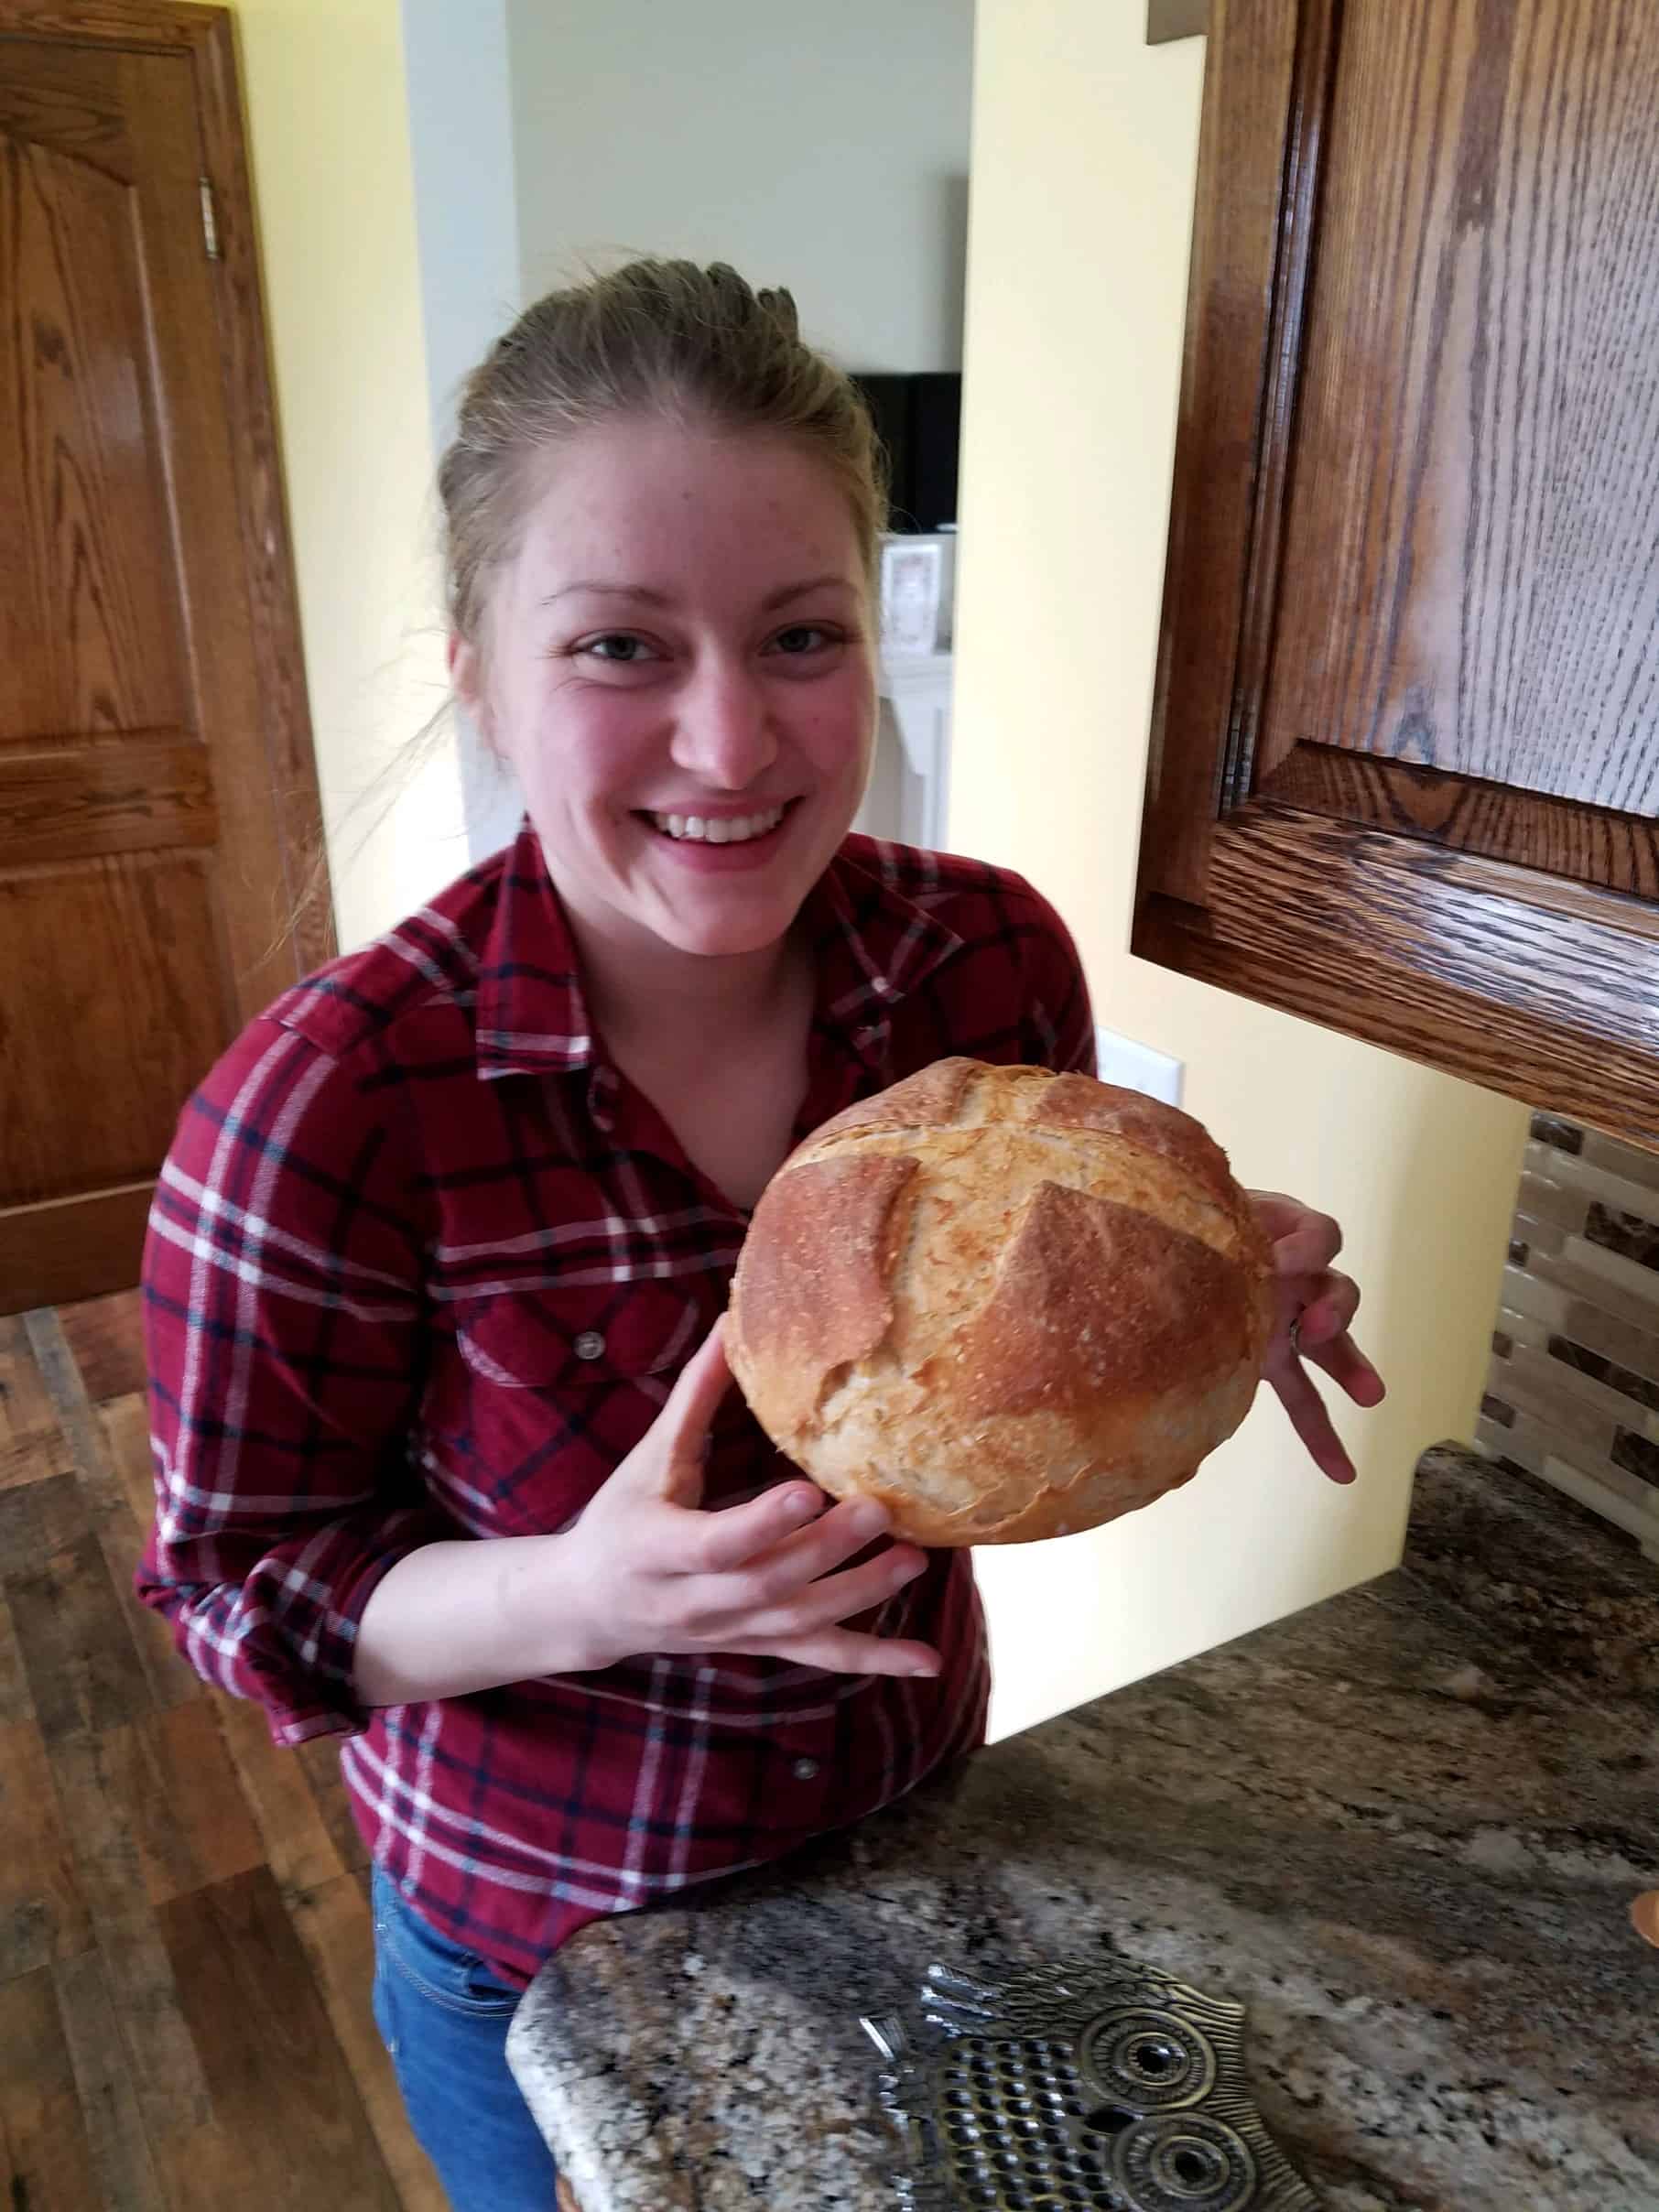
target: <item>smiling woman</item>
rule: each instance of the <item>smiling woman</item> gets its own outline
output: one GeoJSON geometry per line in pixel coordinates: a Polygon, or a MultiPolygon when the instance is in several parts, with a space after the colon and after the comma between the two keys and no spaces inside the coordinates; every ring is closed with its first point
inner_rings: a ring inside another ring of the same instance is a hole
{"type": "Polygon", "coordinates": [[[741,958],[775,971],[799,907],[845,835],[866,782],[875,730],[876,683],[866,566],[853,515],[833,475],[788,436],[645,418],[586,428],[569,441],[522,524],[514,557],[498,570],[483,634],[455,641],[451,672],[483,738],[514,769],[572,923],[605,992],[616,955],[647,960],[667,988],[679,959],[741,958]]]}
{"type": "MultiPolygon", "coordinates": [[[[138,1583],[207,1676],[265,1705],[279,1740],[343,1735],[342,1770],[377,1865],[378,2010],[414,2121],[461,2209],[546,2207],[551,2166],[504,2062],[515,1992],[582,1923],[770,1860],[895,1797],[983,1739],[988,1655],[969,1555],[884,1542],[886,1511],[867,1498],[833,1503],[779,1457],[730,1390],[719,1319],[753,1207],[790,1149],[837,1112],[946,1057],[1088,1072],[1093,1064],[1090,1003],[1066,927],[1032,886],[1005,870],[852,836],[876,720],[871,582],[884,503],[871,422],[850,382],[801,342],[787,294],[754,292],[729,269],[644,262],[533,307],[473,375],[444,467],[453,678],[484,738],[516,771],[528,811],[517,839],[379,942],[307,980],[251,1025],[186,1110],[160,1187],[146,1259],[158,1520],[138,1583]]],[[[1338,1380],[1354,1294],[1330,1272],[1335,1230],[1286,1201],[1280,1289],[1338,1380]]]]}

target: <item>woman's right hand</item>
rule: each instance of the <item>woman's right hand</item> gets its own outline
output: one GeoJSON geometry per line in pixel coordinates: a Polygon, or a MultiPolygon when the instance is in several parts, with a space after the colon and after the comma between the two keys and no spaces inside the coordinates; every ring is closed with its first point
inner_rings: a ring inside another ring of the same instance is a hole
{"type": "Polygon", "coordinates": [[[569,1572],[559,1578],[566,1589],[580,1591],[585,1667],[597,1669],[635,1655],[719,1651],[772,1656],[839,1673],[936,1676],[941,1662],[931,1646],[864,1633],[844,1623],[879,1607],[925,1569],[926,1554],[908,1544],[894,1544],[855,1567],[846,1564],[886,1531],[890,1517],[876,1501],[849,1499],[825,1509],[825,1494],[805,1479],[786,1481],[740,1505],[707,1512],[700,1504],[710,1425],[732,1381],[720,1322],[681,1373],[667,1403],[646,1436],[597,1492],[561,1542],[569,1572]]]}

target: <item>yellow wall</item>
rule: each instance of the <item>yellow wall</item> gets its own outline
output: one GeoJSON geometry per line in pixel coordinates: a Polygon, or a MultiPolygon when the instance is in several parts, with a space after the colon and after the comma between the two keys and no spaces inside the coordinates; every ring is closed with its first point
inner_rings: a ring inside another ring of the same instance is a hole
{"type": "Polygon", "coordinates": [[[1367,1296],[1361,1334],[1393,1384],[1386,1408],[1340,1424],[1361,1464],[1361,1483],[1340,1492],[1303,1463],[1275,1402],[1267,1401],[1187,1491],[1114,1527],[1062,1544],[980,1556],[1000,1679],[992,1726],[1002,1733],[1381,1571],[1395,1560],[1415,1459],[1430,1440],[1472,1433],[1524,1130],[1522,1107],[1134,960],[1126,953],[1160,602],[1197,151],[1203,43],[1146,48],[1143,7],[1114,0],[980,0],[970,237],[963,498],[949,842],[1023,869],[1055,900],[1079,936],[1101,1021],[1187,1063],[1187,1103],[1227,1145],[1244,1181],[1298,1193],[1339,1215],[1367,1296]]]}
{"type": "Polygon", "coordinates": [[[433,469],[398,0],[240,0],[234,8],[311,708],[342,947],[377,933],[466,866],[453,743],[443,742],[411,776],[385,775],[387,766],[446,698],[433,547],[433,469]]]}

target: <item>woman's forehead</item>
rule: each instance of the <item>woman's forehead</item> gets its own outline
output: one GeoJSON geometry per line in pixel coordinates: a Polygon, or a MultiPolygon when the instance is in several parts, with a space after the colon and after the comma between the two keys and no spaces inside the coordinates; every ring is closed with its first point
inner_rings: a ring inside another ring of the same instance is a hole
{"type": "Polygon", "coordinates": [[[712,553],[744,561],[812,554],[819,569],[859,575],[857,535],[850,504],[834,472],[822,459],[786,434],[748,428],[728,431],[657,420],[623,420],[584,432],[550,455],[526,518],[526,541],[538,569],[565,570],[561,582],[613,572],[616,559],[672,564],[712,553]]]}

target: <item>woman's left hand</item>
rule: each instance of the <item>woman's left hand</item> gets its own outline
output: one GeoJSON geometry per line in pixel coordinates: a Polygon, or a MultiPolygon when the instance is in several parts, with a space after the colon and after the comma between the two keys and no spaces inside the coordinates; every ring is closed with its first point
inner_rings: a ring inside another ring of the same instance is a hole
{"type": "Polygon", "coordinates": [[[1248,1195],[1273,1245],[1279,1309],[1263,1371],[1316,1465],[1334,1482],[1350,1483],[1356,1473],[1307,1367],[1322,1369],[1356,1404],[1368,1408],[1381,1403],[1386,1386],[1350,1334],[1361,1296],[1354,1281],[1333,1268],[1343,1241],[1336,1221],[1281,1193],[1253,1192],[1248,1195]]]}

